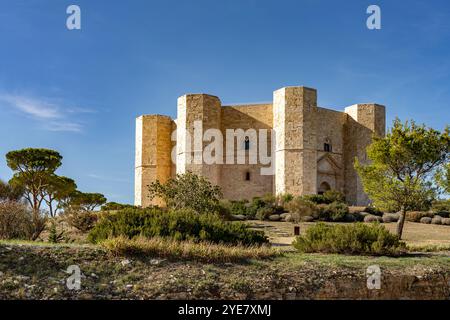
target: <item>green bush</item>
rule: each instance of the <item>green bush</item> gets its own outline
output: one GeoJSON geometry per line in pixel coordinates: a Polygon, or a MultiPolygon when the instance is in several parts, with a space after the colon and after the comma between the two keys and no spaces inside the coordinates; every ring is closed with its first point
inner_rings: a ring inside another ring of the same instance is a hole
{"type": "Polygon", "coordinates": [[[373,215],[377,216],[382,217],[384,213],[379,209],[371,206],[367,206],[369,207],[366,207],[365,212],[366,212],[373,215]]]}
{"type": "Polygon", "coordinates": [[[258,209],[256,214],[256,218],[260,220],[267,220],[269,217],[270,216],[277,213],[276,209],[273,207],[263,207],[259,209],[258,209]]]}
{"type": "Polygon", "coordinates": [[[301,221],[302,217],[311,216],[316,216],[318,211],[318,208],[316,204],[308,200],[306,200],[302,197],[295,197],[294,199],[289,202],[286,206],[286,208],[291,215],[293,222],[297,223],[301,221]]]}
{"type": "Polygon", "coordinates": [[[128,204],[124,204],[113,202],[109,202],[107,203],[101,207],[101,210],[104,211],[121,210],[127,208],[137,208],[136,206],[128,204]]]}
{"type": "Polygon", "coordinates": [[[206,241],[217,243],[240,244],[249,245],[269,242],[263,232],[249,229],[245,224],[238,222],[229,222],[223,221],[217,214],[197,214],[192,210],[174,210],[166,211],[156,208],[149,209],[125,209],[115,213],[104,216],[95,226],[88,235],[88,241],[95,243],[113,237],[124,236],[130,239],[139,236],[150,238],[155,237],[165,237],[177,240],[206,241]]]}
{"type": "Polygon", "coordinates": [[[279,205],[284,207],[285,206],[294,199],[294,197],[293,195],[289,193],[284,193],[286,194],[281,194],[277,196],[277,202],[279,205]]]}
{"type": "Polygon", "coordinates": [[[325,201],[325,203],[329,203],[330,204],[334,202],[341,203],[345,203],[345,196],[343,193],[336,190],[328,190],[323,194],[323,198],[325,201]]]}
{"type": "Polygon", "coordinates": [[[322,221],[335,221],[333,222],[345,221],[345,217],[349,212],[348,206],[344,203],[334,202],[333,203],[327,204],[322,204],[318,205],[318,211],[315,217],[319,220],[322,221]]]}
{"type": "Polygon", "coordinates": [[[402,254],[406,251],[405,243],[401,242],[396,235],[392,234],[378,223],[369,224],[357,223],[349,225],[327,225],[323,223],[318,223],[308,228],[305,235],[297,237],[293,244],[294,247],[301,252],[311,253],[312,252],[360,255],[381,255],[394,256],[402,254]]]}
{"type": "Polygon", "coordinates": [[[432,211],[437,214],[443,217],[449,217],[450,211],[450,199],[446,199],[442,200],[437,200],[433,202],[432,207],[432,211]]]}
{"type": "Polygon", "coordinates": [[[344,194],[336,190],[329,190],[324,193],[324,194],[320,195],[318,194],[308,195],[304,195],[303,197],[304,199],[312,202],[318,204],[330,204],[334,202],[341,203],[345,203],[345,198],[344,194]]]}
{"type": "Polygon", "coordinates": [[[326,204],[327,202],[324,197],[323,195],[313,194],[311,195],[306,195],[302,196],[303,199],[314,203],[317,204],[326,204]]]}

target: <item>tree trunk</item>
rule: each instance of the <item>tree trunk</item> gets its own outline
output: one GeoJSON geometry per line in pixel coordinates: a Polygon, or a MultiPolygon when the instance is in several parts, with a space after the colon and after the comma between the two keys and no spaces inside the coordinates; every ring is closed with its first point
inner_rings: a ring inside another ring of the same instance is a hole
{"type": "Polygon", "coordinates": [[[401,213],[400,218],[397,223],[397,235],[401,240],[402,236],[404,224],[406,217],[406,211],[403,207],[401,213]]]}

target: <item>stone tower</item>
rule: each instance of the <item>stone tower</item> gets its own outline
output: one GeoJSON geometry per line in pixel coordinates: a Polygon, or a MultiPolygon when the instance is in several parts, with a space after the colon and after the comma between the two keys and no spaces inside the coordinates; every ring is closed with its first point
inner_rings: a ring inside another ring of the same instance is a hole
{"type": "Polygon", "coordinates": [[[177,137],[177,151],[176,170],[177,174],[182,174],[188,171],[201,175],[209,179],[212,184],[216,185],[220,185],[220,164],[213,164],[205,165],[202,158],[204,149],[208,143],[203,140],[203,133],[209,129],[220,129],[221,125],[221,100],[217,97],[205,94],[189,94],[178,98],[177,137]],[[195,137],[195,129],[202,134],[200,137],[195,137]]]}
{"type": "Polygon", "coordinates": [[[171,133],[173,129],[173,122],[170,117],[161,115],[145,115],[136,118],[136,134],[135,165],[135,205],[145,207],[151,204],[162,204],[161,199],[155,199],[150,201],[148,190],[148,185],[157,180],[164,182],[171,178],[172,169],[171,152],[172,148],[171,133]]]}
{"type": "Polygon", "coordinates": [[[366,148],[371,142],[374,134],[381,137],[385,136],[385,107],[378,104],[356,104],[345,108],[345,112],[347,115],[347,120],[345,126],[344,144],[345,178],[345,185],[344,189],[347,202],[354,205],[361,204],[367,204],[369,200],[363,189],[359,176],[353,167],[355,157],[362,163],[367,163],[366,148]]]}
{"type": "Polygon", "coordinates": [[[317,164],[316,121],[317,93],[315,89],[303,87],[285,87],[274,92],[273,105],[273,127],[276,135],[275,158],[275,194],[290,193],[294,195],[313,194],[317,192],[316,180],[317,164]]]}

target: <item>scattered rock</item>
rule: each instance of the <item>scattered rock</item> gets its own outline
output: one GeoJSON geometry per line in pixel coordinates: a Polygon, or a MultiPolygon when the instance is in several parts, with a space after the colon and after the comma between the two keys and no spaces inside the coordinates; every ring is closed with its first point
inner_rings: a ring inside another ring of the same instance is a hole
{"type": "Polygon", "coordinates": [[[389,223],[396,222],[400,219],[400,215],[396,213],[384,213],[382,218],[384,223],[389,223]]]}
{"type": "Polygon", "coordinates": [[[290,213],[286,212],[281,214],[280,215],[281,220],[282,219],[286,219],[287,216],[290,216],[290,213]]]}
{"type": "Polygon", "coordinates": [[[243,215],[232,215],[233,220],[236,220],[241,221],[246,220],[246,217],[243,215]]]}
{"type": "Polygon", "coordinates": [[[294,219],[293,218],[291,214],[289,214],[285,217],[285,221],[288,222],[293,222],[294,219]]]}
{"type": "Polygon", "coordinates": [[[151,259],[150,262],[151,265],[157,265],[161,264],[164,260],[155,259],[151,259]]]}
{"type": "Polygon", "coordinates": [[[450,225],[450,218],[442,218],[441,221],[442,225],[450,225]]]}
{"type": "Polygon", "coordinates": [[[304,222],[313,222],[314,220],[315,219],[311,216],[304,216],[300,219],[304,222]]]}
{"type": "Polygon", "coordinates": [[[420,219],[420,223],[429,224],[431,224],[432,220],[432,218],[428,217],[423,217],[420,219]]]}
{"type": "Polygon", "coordinates": [[[438,225],[442,224],[442,217],[441,217],[437,215],[433,217],[431,221],[431,224],[435,224],[438,225]]]}
{"type": "Polygon", "coordinates": [[[123,266],[127,266],[131,264],[131,261],[129,259],[125,259],[121,261],[121,265],[123,266]]]}
{"type": "Polygon", "coordinates": [[[383,218],[379,216],[376,216],[371,214],[367,214],[364,218],[364,222],[369,223],[373,222],[377,222],[377,221],[381,223],[383,222],[383,218]]]}
{"type": "Polygon", "coordinates": [[[133,285],[131,284],[129,284],[124,287],[128,290],[131,290],[133,287],[133,285]]]}
{"type": "Polygon", "coordinates": [[[272,214],[274,215],[271,215],[267,218],[271,221],[279,221],[281,218],[279,214],[272,214]]]}

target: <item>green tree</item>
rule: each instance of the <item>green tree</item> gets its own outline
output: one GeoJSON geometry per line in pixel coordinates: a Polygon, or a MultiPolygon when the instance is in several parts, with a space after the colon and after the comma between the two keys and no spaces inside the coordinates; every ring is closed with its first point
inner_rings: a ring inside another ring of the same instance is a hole
{"type": "Polygon", "coordinates": [[[3,201],[18,201],[23,198],[24,193],[24,189],[20,186],[14,186],[1,180],[0,181],[0,202],[3,201]]]}
{"type": "Polygon", "coordinates": [[[43,191],[42,197],[46,203],[49,208],[50,217],[55,217],[57,209],[62,208],[62,202],[73,193],[76,191],[77,186],[74,180],[63,176],[59,176],[55,174],[48,174],[46,182],[46,187],[43,191]],[[55,208],[55,202],[57,203],[55,208]]]}
{"type": "Polygon", "coordinates": [[[85,211],[94,211],[97,207],[101,206],[107,202],[107,200],[103,194],[97,193],[85,193],[78,191],[76,191],[71,194],[69,202],[69,206],[73,208],[78,208],[85,211]]]}
{"type": "Polygon", "coordinates": [[[442,189],[444,193],[450,194],[450,163],[448,163],[440,170],[439,170],[436,176],[437,183],[442,189]]]}
{"type": "Polygon", "coordinates": [[[219,208],[219,201],[222,196],[221,190],[218,186],[214,186],[206,179],[191,172],[188,172],[184,174],[179,174],[173,179],[169,179],[164,185],[157,180],[157,181],[148,186],[151,199],[158,197],[162,199],[168,208],[175,209],[189,208],[192,209],[198,213],[205,213],[218,212],[219,208]]]}
{"type": "Polygon", "coordinates": [[[48,185],[48,176],[54,173],[57,168],[61,166],[62,157],[57,151],[46,149],[39,149],[29,148],[20,150],[8,152],[6,155],[7,165],[14,171],[14,175],[10,182],[10,184],[16,188],[23,188],[24,192],[24,196],[30,205],[35,215],[39,214],[41,205],[44,200],[43,196],[48,185]]]}
{"type": "Polygon", "coordinates": [[[416,125],[414,121],[402,123],[396,118],[390,131],[384,138],[375,136],[372,143],[367,149],[367,153],[370,163],[364,165],[355,160],[355,167],[361,178],[364,189],[376,206],[394,206],[400,209],[402,213],[397,226],[397,235],[401,240],[406,213],[409,210],[413,210],[427,202],[431,202],[436,196],[436,189],[431,181],[436,171],[449,160],[450,137],[448,126],[442,133],[434,129],[416,125]]]}

